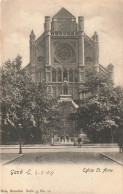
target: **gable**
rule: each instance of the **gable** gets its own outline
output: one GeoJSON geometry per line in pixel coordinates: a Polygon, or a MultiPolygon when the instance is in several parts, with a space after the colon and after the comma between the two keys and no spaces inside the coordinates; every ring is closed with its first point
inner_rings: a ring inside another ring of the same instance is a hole
{"type": "Polygon", "coordinates": [[[59,12],[56,12],[58,13],[54,15],[53,18],[75,18],[69,11],[64,8],[61,8],[59,12]]]}

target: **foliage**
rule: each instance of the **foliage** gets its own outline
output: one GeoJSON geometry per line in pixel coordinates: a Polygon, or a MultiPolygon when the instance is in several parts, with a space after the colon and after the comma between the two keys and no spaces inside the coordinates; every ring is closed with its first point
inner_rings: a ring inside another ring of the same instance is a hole
{"type": "Polygon", "coordinates": [[[80,103],[80,107],[78,113],[78,127],[83,129],[84,132],[87,133],[88,137],[90,138],[92,142],[110,142],[117,141],[118,135],[119,130],[121,126],[120,127],[121,119],[121,115],[123,111],[123,88],[119,87],[114,88],[112,84],[109,80],[107,76],[103,75],[98,72],[94,72],[94,71],[89,70],[86,74],[86,82],[83,87],[84,88],[81,88],[80,92],[85,93],[87,97],[83,100],[80,103]]]}
{"type": "Polygon", "coordinates": [[[18,57],[12,62],[9,60],[6,62],[4,64],[1,71],[2,95],[2,101],[1,105],[2,109],[2,126],[3,130],[2,130],[4,135],[12,136],[14,141],[18,141],[18,124],[21,123],[23,128],[23,136],[26,142],[39,142],[43,141],[44,133],[45,135],[45,140],[48,135],[50,139],[50,137],[52,132],[55,127],[57,122],[58,115],[55,109],[55,105],[56,103],[47,92],[47,85],[43,82],[41,83],[33,82],[30,76],[25,74],[27,73],[21,68],[22,61],[20,56],[16,56],[18,57]]]}

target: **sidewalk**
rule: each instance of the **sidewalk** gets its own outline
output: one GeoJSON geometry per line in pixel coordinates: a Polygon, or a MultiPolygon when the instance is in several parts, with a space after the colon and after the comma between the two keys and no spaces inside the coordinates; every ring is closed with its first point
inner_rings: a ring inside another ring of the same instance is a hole
{"type": "MultiPolygon", "coordinates": [[[[82,152],[80,153],[85,152],[105,153],[112,152],[119,152],[119,149],[117,145],[113,144],[114,145],[104,144],[106,145],[97,144],[93,145],[89,144],[84,144],[80,147],[76,146],[60,146],[42,145],[22,145],[22,149],[23,153],[33,153],[50,152],[82,152]]],[[[1,146],[0,148],[0,152],[3,153],[18,153],[19,151],[19,145],[9,145],[11,146],[5,145],[7,146],[1,146]]]]}
{"type": "Polygon", "coordinates": [[[102,153],[100,154],[107,158],[114,161],[119,164],[123,166],[123,153],[113,152],[107,152],[109,153],[104,152],[106,153],[102,153]]]}
{"type": "Polygon", "coordinates": [[[3,165],[15,160],[23,155],[24,154],[11,153],[3,154],[5,153],[1,154],[0,160],[0,164],[3,165]]]}
{"type": "MultiPolygon", "coordinates": [[[[79,147],[77,146],[72,145],[68,145],[62,144],[64,145],[57,144],[53,146],[50,145],[52,144],[44,144],[46,145],[42,144],[29,144],[27,145],[22,145],[22,148],[25,149],[63,149],[63,148],[67,149],[79,147]]],[[[82,144],[81,148],[118,148],[118,145],[116,144],[82,144]]],[[[18,149],[19,147],[19,145],[0,145],[0,149],[18,149]]]]}

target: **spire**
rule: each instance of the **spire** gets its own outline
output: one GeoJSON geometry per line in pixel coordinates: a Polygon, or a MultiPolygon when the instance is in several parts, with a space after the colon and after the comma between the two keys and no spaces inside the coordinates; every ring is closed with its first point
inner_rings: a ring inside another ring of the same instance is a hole
{"type": "Polygon", "coordinates": [[[108,70],[111,71],[114,69],[114,66],[111,62],[108,66],[108,70]]]}
{"type": "Polygon", "coordinates": [[[96,31],[95,31],[93,36],[92,37],[93,41],[98,42],[98,35],[96,31]]]}
{"type": "Polygon", "coordinates": [[[35,34],[34,33],[32,28],[31,34],[35,34]]]}
{"type": "Polygon", "coordinates": [[[35,39],[35,35],[33,29],[32,30],[30,35],[30,39],[35,39]]]}

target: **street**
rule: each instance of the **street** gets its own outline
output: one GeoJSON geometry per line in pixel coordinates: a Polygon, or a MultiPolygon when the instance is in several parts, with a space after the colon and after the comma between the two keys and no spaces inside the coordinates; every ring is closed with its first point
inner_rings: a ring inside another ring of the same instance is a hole
{"type": "Polygon", "coordinates": [[[18,145],[15,145],[11,146],[2,146],[0,150],[1,154],[1,164],[51,164],[79,164],[83,163],[92,164],[98,164],[96,163],[103,164],[114,164],[118,163],[122,165],[123,163],[123,153],[119,154],[119,149],[117,146],[113,145],[114,146],[110,145],[105,146],[97,145],[90,147],[90,145],[79,148],[78,146],[60,146],[30,145],[26,145],[22,146],[22,154],[19,154],[19,147],[18,145]]]}
{"type": "Polygon", "coordinates": [[[8,164],[49,164],[47,163],[56,164],[81,164],[79,163],[94,164],[98,163],[101,164],[110,164],[114,163],[112,160],[108,159],[99,153],[83,152],[39,152],[35,153],[26,153],[22,155],[17,154],[13,153],[5,153],[1,154],[1,160],[2,164],[4,164],[8,162],[8,164]]]}
{"type": "Polygon", "coordinates": [[[108,191],[109,194],[121,194],[122,188],[122,181],[120,181],[122,176],[122,164],[118,163],[110,158],[112,157],[123,162],[123,154],[118,153],[118,148],[100,148],[102,147],[94,148],[86,147],[82,148],[74,147],[46,147],[39,148],[37,145],[37,148],[23,147],[22,152],[24,154],[19,154],[19,150],[17,146],[14,147],[1,149],[1,161],[2,167],[3,179],[8,181],[2,181],[2,188],[7,190],[9,194],[10,189],[19,193],[21,189],[24,194],[28,193],[32,191],[35,193],[41,193],[44,191],[49,191],[54,194],[59,192],[64,193],[72,193],[72,191],[80,192],[85,191],[85,193],[92,193],[99,194],[97,193],[104,194],[100,191],[108,191]],[[97,185],[102,185],[102,181],[103,183],[103,190],[100,190],[101,187],[97,187],[97,185]],[[112,189],[112,185],[115,185],[116,183],[117,187],[112,189]],[[7,184],[7,182],[11,182],[11,185],[7,184]],[[16,181],[16,187],[14,186],[16,181]],[[106,156],[111,156],[109,158],[106,156]]]}
{"type": "Polygon", "coordinates": [[[92,153],[70,152],[57,152],[51,153],[53,152],[49,152],[45,153],[27,153],[25,154],[21,157],[13,161],[12,164],[20,164],[24,163],[28,164],[32,163],[31,164],[54,163],[68,163],[72,164],[83,163],[93,164],[98,163],[110,163],[108,164],[114,163],[110,160],[109,160],[98,153],[92,153]]]}

